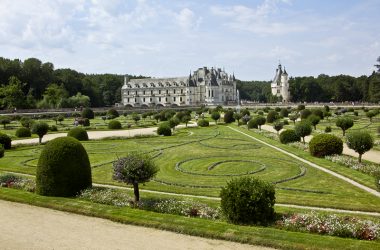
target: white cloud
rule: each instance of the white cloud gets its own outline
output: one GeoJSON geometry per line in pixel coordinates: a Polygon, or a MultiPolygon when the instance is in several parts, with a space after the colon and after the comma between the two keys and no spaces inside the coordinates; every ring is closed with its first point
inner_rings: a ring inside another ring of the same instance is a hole
{"type": "Polygon", "coordinates": [[[202,22],[202,18],[200,17],[197,18],[193,11],[188,8],[184,8],[177,14],[175,14],[175,16],[179,26],[185,31],[189,31],[197,29],[201,22],[202,22]]]}

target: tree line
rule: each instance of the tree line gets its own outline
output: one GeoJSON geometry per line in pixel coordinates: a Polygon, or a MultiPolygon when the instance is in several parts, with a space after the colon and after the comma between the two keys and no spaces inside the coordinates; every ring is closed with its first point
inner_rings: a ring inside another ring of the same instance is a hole
{"type": "MultiPolygon", "coordinates": [[[[71,69],[55,69],[53,64],[49,62],[44,63],[36,58],[29,58],[23,61],[16,59],[13,60],[0,57],[0,109],[25,108],[25,109],[36,108],[58,108],[88,106],[97,107],[113,105],[121,100],[121,89],[123,82],[123,75],[111,74],[84,74],[71,69]]],[[[143,76],[137,76],[129,75],[129,79],[138,78],[143,78],[143,76]]]]}

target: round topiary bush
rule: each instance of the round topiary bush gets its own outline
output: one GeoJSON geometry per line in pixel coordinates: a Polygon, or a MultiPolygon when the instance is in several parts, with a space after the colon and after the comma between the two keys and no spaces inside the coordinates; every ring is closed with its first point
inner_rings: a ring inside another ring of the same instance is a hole
{"type": "Polygon", "coordinates": [[[4,145],[0,144],[0,157],[1,159],[4,155],[4,151],[5,151],[3,146],[4,145]]]}
{"type": "Polygon", "coordinates": [[[296,134],[295,130],[291,129],[288,129],[281,132],[279,138],[281,143],[285,144],[295,142],[299,142],[300,140],[300,136],[296,134]]]}
{"type": "Polygon", "coordinates": [[[50,131],[58,131],[58,129],[56,125],[51,125],[49,128],[50,131]]]}
{"type": "Polygon", "coordinates": [[[172,135],[172,133],[169,123],[165,122],[160,124],[157,130],[157,134],[159,135],[170,136],[172,135]]]}
{"type": "Polygon", "coordinates": [[[70,129],[67,135],[75,138],[80,141],[87,141],[89,138],[86,130],[80,127],[76,127],[71,129],[70,129]]]}
{"type": "Polygon", "coordinates": [[[208,127],[209,125],[209,121],[204,119],[201,119],[197,122],[198,126],[203,127],[208,127]]]}
{"type": "Polygon", "coordinates": [[[329,155],[337,154],[341,154],[343,150],[343,144],[342,140],[338,137],[330,134],[321,134],[314,136],[309,143],[309,150],[311,154],[312,155],[318,157],[323,157],[329,155]]]}
{"type": "Polygon", "coordinates": [[[225,111],[224,118],[224,122],[227,123],[231,123],[235,121],[234,114],[235,113],[231,110],[230,110],[226,112],[225,111]]]}
{"type": "Polygon", "coordinates": [[[121,129],[122,127],[120,122],[116,120],[111,120],[108,125],[108,128],[111,129],[121,129]]]}
{"type": "Polygon", "coordinates": [[[301,119],[307,119],[312,113],[310,110],[306,109],[305,109],[301,111],[300,114],[301,119]]]}
{"type": "Polygon", "coordinates": [[[268,123],[272,123],[278,119],[278,114],[277,112],[272,110],[271,112],[270,110],[266,118],[266,122],[268,123]]]}
{"type": "Polygon", "coordinates": [[[20,138],[25,137],[31,137],[31,132],[29,128],[23,127],[21,127],[17,129],[15,133],[16,136],[20,138]]]}
{"type": "Polygon", "coordinates": [[[81,115],[83,117],[81,118],[94,119],[94,115],[95,117],[93,110],[89,108],[85,108],[85,110],[84,108],[81,115]]]}
{"type": "Polygon", "coordinates": [[[48,196],[52,196],[69,197],[77,195],[82,190],[92,186],[91,172],[91,168],[88,156],[86,151],[82,145],[77,139],[70,137],[59,137],[48,142],[41,153],[38,161],[36,173],[36,192],[41,195],[48,196]]]}
{"type": "Polygon", "coordinates": [[[331,126],[327,126],[325,129],[325,133],[330,133],[332,131],[331,126]]]}
{"type": "Polygon", "coordinates": [[[11,147],[11,141],[12,141],[10,137],[8,135],[1,133],[0,134],[0,144],[3,145],[4,149],[10,149],[11,147]]]}
{"type": "Polygon", "coordinates": [[[247,124],[248,129],[253,129],[251,128],[258,129],[258,126],[257,119],[251,119],[247,124]]]}
{"type": "Polygon", "coordinates": [[[113,109],[109,109],[107,112],[107,116],[111,117],[112,116],[114,118],[119,117],[119,114],[117,110],[113,109]]]}
{"type": "Polygon", "coordinates": [[[273,185],[267,182],[251,177],[234,178],[226,184],[228,185],[222,188],[220,195],[221,199],[221,209],[228,220],[234,223],[252,223],[264,225],[272,221],[275,216],[274,208],[275,200],[275,189],[273,185]]]}

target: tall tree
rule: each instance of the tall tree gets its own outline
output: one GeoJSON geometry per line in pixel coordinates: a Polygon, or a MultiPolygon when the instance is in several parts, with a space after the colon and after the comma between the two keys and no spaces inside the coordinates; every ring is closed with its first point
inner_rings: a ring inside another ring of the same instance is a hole
{"type": "Polygon", "coordinates": [[[22,86],[21,82],[17,77],[13,76],[11,77],[10,77],[8,85],[4,85],[0,87],[1,106],[5,108],[22,108],[26,105],[24,101],[25,97],[25,96],[22,90],[22,86]]]}

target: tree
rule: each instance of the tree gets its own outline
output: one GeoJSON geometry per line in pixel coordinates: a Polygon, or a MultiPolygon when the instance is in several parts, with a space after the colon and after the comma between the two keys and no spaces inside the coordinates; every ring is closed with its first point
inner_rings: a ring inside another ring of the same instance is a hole
{"type": "Polygon", "coordinates": [[[258,125],[259,129],[260,130],[261,130],[261,126],[265,124],[266,120],[266,118],[262,116],[257,116],[259,117],[256,117],[253,119],[254,123],[258,125]]]}
{"type": "Polygon", "coordinates": [[[361,162],[362,156],[364,153],[368,151],[373,147],[374,143],[373,139],[369,133],[364,131],[356,131],[349,133],[346,137],[346,142],[348,147],[358,153],[359,155],[358,161],[361,162]]]}
{"type": "Polygon", "coordinates": [[[231,123],[235,121],[234,116],[234,112],[232,110],[228,110],[230,111],[225,112],[224,117],[224,122],[227,123],[231,123]]]}
{"type": "Polygon", "coordinates": [[[34,134],[37,134],[39,137],[39,143],[41,144],[43,136],[48,133],[49,128],[48,124],[44,122],[38,122],[33,124],[31,132],[34,134]]]}
{"type": "Polygon", "coordinates": [[[13,76],[11,77],[10,77],[8,85],[2,86],[0,88],[0,93],[1,101],[0,105],[6,108],[22,108],[26,106],[25,101],[25,95],[22,90],[23,86],[18,78],[14,76],[13,76]]]}
{"type": "Polygon", "coordinates": [[[277,132],[278,135],[279,133],[279,131],[283,128],[284,124],[282,122],[278,121],[276,121],[273,126],[273,127],[277,132]]]}
{"type": "Polygon", "coordinates": [[[139,114],[135,113],[132,114],[132,119],[134,120],[137,125],[138,122],[138,120],[139,122],[141,118],[139,114]]]}
{"type": "Polygon", "coordinates": [[[306,119],[313,125],[314,129],[315,130],[316,130],[316,126],[320,121],[321,118],[318,116],[313,114],[311,115],[306,119]]]}
{"type": "Polygon", "coordinates": [[[268,113],[266,120],[267,123],[272,123],[276,120],[278,119],[278,113],[276,111],[272,110],[268,113]]]}
{"type": "Polygon", "coordinates": [[[347,117],[341,117],[336,120],[336,126],[341,128],[343,132],[343,136],[345,136],[345,134],[346,130],[347,130],[352,127],[354,123],[353,120],[347,117]]]}
{"type": "Polygon", "coordinates": [[[309,121],[305,120],[300,122],[295,125],[295,131],[298,136],[302,138],[304,145],[305,143],[305,137],[311,134],[312,130],[312,127],[309,121]]]}
{"type": "Polygon", "coordinates": [[[288,116],[290,117],[289,118],[292,122],[293,120],[294,126],[296,121],[299,117],[298,114],[292,114],[288,116]]]}
{"type": "Polygon", "coordinates": [[[191,122],[191,116],[189,115],[184,115],[181,120],[182,122],[186,124],[186,128],[189,122],[190,120],[191,122]]]}
{"type": "Polygon", "coordinates": [[[67,97],[67,92],[64,88],[63,86],[60,86],[56,84],[50,84],[45,90],[43,96],[43,100],[38,104],[40,107],[51,108],[56,108],[60,107],[61,101],[67,97]]]}
{"type": "Polygon", "coordinates": [[[211,113],[211,117],[215,122],[217,125],[217,122],[220,118],[220,113],[216,111],[214,111],[211,113]]]}
{"type": "Polygon", "coordinates": [[[156,175],[159,169],[154,162],[149,156],[144,154],[131,153],[124,157],[119,159],[115,162],[113,164],[114,171],[113,178],[115,180],[129,184],[132,184],[134,189],[135,203],[139,202],[140,198],[139,193],[139,183],[143,183],[148,181],[156,175]]]}
{"type": "Polygon", "coordinates": [[[174,132],[176,126],[180,124],[180,120],[176,117],[172,117],[168,122],[169,122],[169,126],[173,129],[174,132]]]}
{"type": "Polygon", "coordinates": [[[0,118],[0,122],[3,126],[4,129],[6,129],[6,125],[9,124],[11,123],[9,122],[11,122],[9,118],[5,116],[1,116],[0,118]]]}
{"type": "Polygon", "coordinates": [[[234,119],[237,120],[238,126],[239,124],[239,122],[242,117],[242,114],[240,113],[234,113],[234,119]]]}

